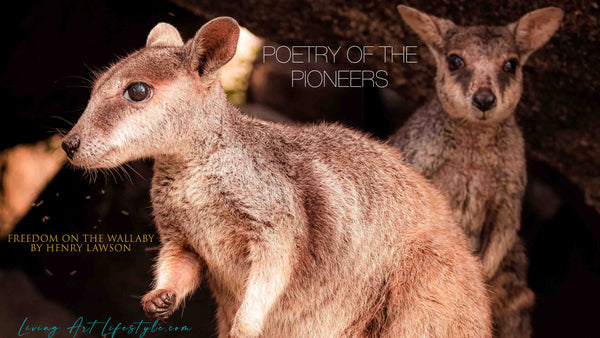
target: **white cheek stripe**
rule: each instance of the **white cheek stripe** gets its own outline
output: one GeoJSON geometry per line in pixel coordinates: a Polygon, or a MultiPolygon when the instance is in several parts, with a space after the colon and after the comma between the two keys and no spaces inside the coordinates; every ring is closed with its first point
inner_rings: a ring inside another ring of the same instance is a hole
{"type": "Polygon", "coordinates": [[[149,108],[139,111],[126,112],[127,116],[119,120],[111,132],[108,141],[109,147],[120,148],[125,147],[136,141],[140,141],[143,137],[146,142],[150,143],[154,141],[152,137],[153,132],[156,131],[156,126],[161,122],[160,115],[163,110],[159,108],[149,106],[149,108]]]}

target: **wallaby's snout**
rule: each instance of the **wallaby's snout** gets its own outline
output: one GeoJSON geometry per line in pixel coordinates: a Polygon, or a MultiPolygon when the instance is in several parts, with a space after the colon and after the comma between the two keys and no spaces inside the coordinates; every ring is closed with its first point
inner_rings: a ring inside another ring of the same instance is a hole
{"type": "Polygon", "coordinates": [[[62,146],[63,149],[67,155],[69,159],[73,159],[73,157],[75,153],[78,149],[80,145],[81,141],[80,136],[77,134],[71,134],[73,135],[68,135],[63,139],[62,146]]]}
{"type": "MultiPolygon", "coordinates": [[[[474,106],[484,113],[492,109],[496,106],[496,96],[490,88],[480,88],[474,93],[472,102],[474,106]]],[[[485,114],[482,114],[482,119],[485,119],[485,114]]]]}

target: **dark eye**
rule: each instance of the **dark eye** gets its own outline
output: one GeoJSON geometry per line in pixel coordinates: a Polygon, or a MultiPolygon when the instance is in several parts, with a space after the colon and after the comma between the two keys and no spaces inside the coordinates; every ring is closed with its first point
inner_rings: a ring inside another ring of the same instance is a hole
{"type": "Polygon", "coordinates": [[[515,57],[504,62],[502,69],[506,72],[511,74],[515,74],[518,65],[518,61],[515,57]]]}
{"type": "Polygon", "coordinates": [[[465,63],[463,59],[459,56],[455,54],[452,54],[447,57],[448,66],[450,71],[454,71],[460,68],[464,67],[465,63]]]}
{"type": "Polygon", "coordinates": [[[141,82],[137,82],[129,85],[125,91],[124,96],[127,100],[137,102],[141,102],[145,101],[151,97],[152,93],[152,89],[148,84],[141,82]]]}

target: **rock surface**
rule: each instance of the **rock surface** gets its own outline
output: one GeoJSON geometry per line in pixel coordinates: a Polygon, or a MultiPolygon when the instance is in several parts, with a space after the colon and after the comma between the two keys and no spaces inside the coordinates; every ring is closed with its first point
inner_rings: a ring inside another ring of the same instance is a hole
{"type": "MultiPolygon", "coordinates": [[[[524,96],[518,108],[518,115],[528,146],[528,156],[556,168],[584,191],[586,202],[600,211],[600,100],[598,94],[600,87],[600,14],[598,2],[586,0],[577,2],[567,1],[508,1],[501,7],[495,2],[487,0],[478,2],[460,0],[456,1],[408,1],[404,3],[434,15],[450,19],[460,25],[504,25],[516,20],[528,11],[552,5],[562,8],[566,13],[563,25],[549,43],[532,56],[525,67],[524,96]]],[[[433,80],[434,68],[428,51],[411,30],[402,22],[393,2],[383,1],[302,0],[298,1],[250,0],[241,2],[196,0],[172,0],[178,4],[205,18],[226,15],[234,17],[254,34],[281,44],[342,46],[359,45],[418,45],[419,64],[384,64],[379,58],[371,58],[368,66],[373,69],[384,69],[390,73],[390,87],[394,89],[405,99],[420,104],[433,94],[433,80]]]]}

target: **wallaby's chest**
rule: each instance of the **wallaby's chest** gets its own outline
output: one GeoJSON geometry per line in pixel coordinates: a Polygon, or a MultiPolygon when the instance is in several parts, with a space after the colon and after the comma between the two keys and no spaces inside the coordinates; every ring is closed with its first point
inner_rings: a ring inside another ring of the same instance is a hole
{"type": "Polygon", "coordinates": [[[248,240],[247,236],[244,232],[244,220],[237,216],[228,203],[227,199],[220,194],[218,185],[211,176],[197,171],[185,172],[168,172],[155,169],[151,192],[153,211],[159,233],[175,234],[204,259],[207,264],[208,272],[214,280],[227,284],[222,286],[229,292],[241,292],[244,286],[236,281],[244,281],[249,267],[246,260],[248,240]]]}
{"type": "Polygon", "coordinates": [[[465,232],[469,241],[469,245],[472,250],[477,250],[479,243],[480,234],[489,209],[495,204],[494,198],[499,194],[500,186],[494,171],[487,166],[476,162],[468,162],[452,161],[440,166],[430,178],[438,188],[444,192],[450,203],[453,212],[461,227],[465,232]]]}
{"type": "Polygon", "coordinates": [[[469,144],[452,144],[448,142],[440,142],[447,146],[437,150],[436,161],[427,161],[428,157],[415,156],[413,160],[418,168],[445,194],[449,201],[453,212],[461,227],[465,232],[469,241],[469,245],[472,250],[478,250],[480,244],[483,225],[502,200],[510,198],[525,186],[519,186],[524,169],[521,151],[516,144],[513,148],[497,147],[492,144],[485,147],[476,147],[469,144]]]}

